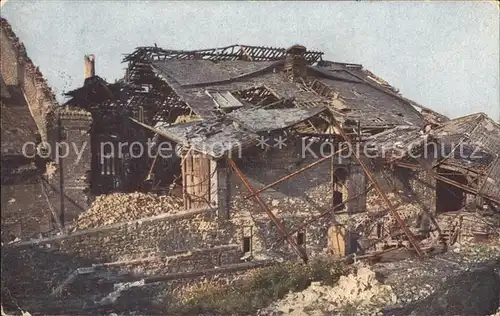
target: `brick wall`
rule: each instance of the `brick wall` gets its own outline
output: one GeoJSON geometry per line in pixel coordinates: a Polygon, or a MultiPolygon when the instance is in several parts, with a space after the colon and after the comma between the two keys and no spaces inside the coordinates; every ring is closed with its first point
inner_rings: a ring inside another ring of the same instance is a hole
{"type": "Polygon", "coordinates": [[[11,41],[6,33],[2,27],[0,30],[0,44],[1,42],[0,56],[1,72],[7,86],[8,85],[16,85],[19,83],[18,66],[19,65],[18,60],[17,50],[12,46],[11,41]]]}
{"type": "Polygon", "coordinates": [[[18,39],[5,19],[2,19],[0,31],[1,47],[0,51],[1,69],[2,74],[7,85],[19,85],[23,90],[29,105],[30,110],[34,118],[43,140],[47,141],[47,115],[57,103],[54,95],[43,76],[27,55],[24,45],[18,39]]]}
{"type": "Polygon", "coordinates": [[[64,203],[64,221],[70,221],[78,216],[78,214],[86,210],[89,205],[89,200],[90,182],[88,178],[90,174],[91,166],[91,154],[90,129],[92,121],[90,113],[82,111],[60,111],[59,116],[60,140],[68,146],[60,150],[64,153],[67,149],[68,155],[62,159],[54,162],[58,163],[61,162],[63,175],[62,180],[63,190],[65,198],[64,203]]]}

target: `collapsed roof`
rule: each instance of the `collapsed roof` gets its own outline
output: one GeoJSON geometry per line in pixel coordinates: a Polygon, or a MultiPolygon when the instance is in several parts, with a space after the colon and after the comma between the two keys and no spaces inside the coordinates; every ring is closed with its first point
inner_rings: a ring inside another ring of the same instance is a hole
{"type": "Polygon", "coordinates": [[[381,127],[401,125],[423,125],[422,117],[411,102],[398,95],[392,87],[358,65],[329,62],[321,59],[322,53],[310,52],[306,51],[305,58],[307,73],[303,82],[288,82],[281,73],[286,63],[287,51],[283,49],[235,45],[226,48],[192,51],[165,50],[157,48],[145,47],[139,48],[124,60],[130,62],[127,81],[141,84],[146,76],[156,76],[168,84],[195,114],[203,118],[215,117],[218,110],[212,99],[205,91],[227,92],[234,93],[258,88],[265,89],[277,99],[290,99],[299,107],[329,106],[343,120],[358,121],[364,126],[381,127]]]}
{"type": "Polygon", "coordinates": [[[473,168],[486,176],[484,183],[480,184],[478,193],[484,196],[500,198],[500,124],[495,122],[484,113],[479,113],[451,120],[431,132],[431,135],[437,139],[442,143],[460,145],[460,153],[455,149],[447,160],[447,164],[466,170],[473,168]]]}
{"type": "Polygon", "coordinates": [[[434,154],[434,166],[458,171],[466,175],[474,175],[476,179],[482,178],[480,183],[475,185],[475,190],[477,194],[497,202],[500,196],[500,125],[483,113],[478,113],[447,121],[436,128],[426,132],[412,126],[399,126],[368,138],[368,142],[375,145],[378,154],[383,155],[386,160],[393,162],[412,161],[421,158],[427,158],[426,153],[434,154]],[[434,146],[433,151],[428,150],[430,146],[434,146]]]}
{"type": "Polygon", "coordinates": [[[259,133],[285,129],[298,124],[317,115],[326,110],[326,108],[302,109],[291,108],[278,110],[252,109],[235,111],[226,116],[211,120],[197,121],[171,125],[161,123],[154,127],[149,126],[138,122],[138,123],[160,135],[165,137],[187,148],[191,148],[195,151],[219,158],[236,149],[241,149],[247,146],[258,142],[260,135],[259,133]]]}
{"type": "MultiPolygon", "coordinates": [[[[291,110],[328,109],[345,128],[361,129],[360,134],[369,136],[393,129],[400,129],[400,139],[408,139],[404,136],[408,130],[418,133],[426,124],[447,121],[446,117],[401,96],[396,89],[358,64],[341,63],[322,60],[323,52],[309,51],[304,47],[296,45],[289,49],[240,45],[191,51],[164,49],[155,47],[140,47],[123,59],[129,63],[124,81],[109,85],[102,80],[87,83],[82,87],[67,94],[73,97],[67,104],[91,102],[108,99],[107,103],[124,107],[141,107],[150,119],[139,122],[145,127],[180,143],[193,145],[193,141],[184,135],[191,127],[203,125],[225,127],[224,133],[218,133],[217,137],[237,137],[231,134],[243,130],[245,135],[262,131],[278,129],[277,119],[291,116],[291,110]],[[298,80],[291,80],[283,74],[292,67],[303,68],[298,80]],[[184,115],[200,121],[172,125],[176,118],[184,115]],[[299,62],[291,54],[301,54],[299,62]],[[249,127],[250,120],[254,125],[253,129],[249,127]],[[115,96],[119,90],[120,97],[115,96]],[[95,101],[91,98],[98,95],[95,101]]],[[[200,136],[206,143],[211,137],[200,136]]],[[[281,121],[282,126],[288,125],[281,121]]]]}

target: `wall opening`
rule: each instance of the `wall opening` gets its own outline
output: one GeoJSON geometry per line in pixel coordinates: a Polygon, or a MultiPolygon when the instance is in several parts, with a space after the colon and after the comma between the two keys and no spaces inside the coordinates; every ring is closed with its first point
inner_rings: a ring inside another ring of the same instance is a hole
{"type": "Polygon", "coordinates": [[[347,198],[347,186],[348,172],[346,168],[336,168],[332,177],[333,183],[333,206],[337,212],[338,211],[344,209],[345,209],[345,205],[340,206],[347,198]]]}
{"type": "Polygon", "coordinates": [[[246,236],[244,237],[243,238],[243,242],[242,246],[243,250],[243,253],[248,254],[246,253],[251,253],[251,238],[250,236],[246,236]]]}
{"type": "Polygon", "coordinates": [[[333,192],[333,206],[338,208],[336,209],[341,209],[341,207],[337,207],[338,206],[343,203],[344,200],[342,192],[335,190],[333,192]]]}
{"type": "Polygon", "coordinates": [[[383,236],[383,224],[381,223],[377,223],[376,230],[377,238],[382,238],[383,236]]]}
{"type": "MultiPolygon", "coordinates": [[[[458,211],[464,207],[466,202],[466,192],[463,190],[455,186],[439,180],[436,180],[436,212],[453,212],[458,211]]],[[[467,180],[463,175],[451,173],[443,169],[440,169],[439,172],[441,175],[455,182],[465,185],[467,184],[467,180]]]]}
{"type": "Polygon", "coordinates": [[[297,239],[296,241],[297,245],[302,246],[306,245],[305,244],[305,233],[303,232],[297,232],[297,239]]]}

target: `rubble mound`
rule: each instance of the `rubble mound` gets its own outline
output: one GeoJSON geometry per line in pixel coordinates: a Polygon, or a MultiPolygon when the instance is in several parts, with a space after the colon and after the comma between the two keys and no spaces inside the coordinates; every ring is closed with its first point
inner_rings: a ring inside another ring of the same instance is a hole
{"type": "Polygon", "coordinates": [[[89,209],[85,212],[81,214],[75,222],[74,230],[79,230],[109,225],[120,222],[128,221],[168,213],[173,213],[182,210],[182,199],[170,196],[158,196],[154,194],[148,194],[137,192],[132,193],[117,193],[98,196],[89,209]]]}
{"type": "Polygon", "coordinates": [[[432,294],[426,298],[401,308],[388,311],[384,315],[391,316],[422,315],[492,315],[499,311],[500,297],[500,277],[494,269],[500,269],[500,260],[494,260],[486,266],[451,277],[438,289],[432,294]]]}
{"type": "Polygon", "coordinates": [[[312,282],[310,286],[302,292],[290,293],[283,299],[271,305],[268,309],[268,314],[278,313],[288,315],[330,315],[334,314],[347,315],[347,311],[362,315],[364,310],[371,315],[375,306],[386,306],[396,304],[397,298],[389,285],[385,285],[379,282],[376,278],[375,272],[365,267],[360,267],[355,274],[350,274],[347,276],[341,276],[337,285],[333,287],[324,285],[317,282],[312,282]]]}

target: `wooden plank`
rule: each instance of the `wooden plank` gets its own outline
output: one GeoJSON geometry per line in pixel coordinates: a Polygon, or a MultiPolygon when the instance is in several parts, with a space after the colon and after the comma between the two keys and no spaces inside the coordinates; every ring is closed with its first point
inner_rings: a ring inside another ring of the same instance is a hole
{"type": "Polygon", "coordinates": [[[185,171],[186,169],[185,179],[186,185],[185,183],[186,189],[186,209],[190,209],[192,208],[191,203],[191,198],[192,178],[192,157],[190,153],[187,153],[185,159],[185,171]]]}
{"type": "Polygon", "coordinates": [[[186,163],[186,159],[182,159],[181,163],[182,181],[182,191],[184,206],[185,209],[188,209],[187,192],[187,182],[186,163]]]}
{"type": "Polygon", "coordinates": [[[197,187],[196,184],[198,183],[198,179],[195,168],[196,164],[196,154],[190,154],[192,155],[188,158],[190,161],[190,166],[191,182],[189,185],[189,189],[191,200],[191,208],[195,208],[197,204],[196,198],[197,196],[197,190],[196,192],[197,187]]]}
{"type": "Polygon", "coordinates": [[[200,187],[200,195],[203,201],[202,200],[202,205],[205,206],[209,206],[210,200],[210,168],[209,161],[207,157],[207,155],[200,155],[200,176],[201,180],[200,187]]]}
{"type": "Polygon", "coordinates": [[[217,161],[212,159],[209,159],[210,185],[209,183],[210,197],[210,201],[212,205],[218,207],[219,203],[219,195],[218,178],[217,161]]]}
{"type": "Polygon", "coordinates": [[[204,159],[204,155],[200,154],[197,158],[197,173],[199,181],[197,184],[197,189],[198,205],[203,205],[207,206],[204,200],[206,192],[205,188],[205,180],[204,159]]]}
{"type": "Polygon", "coordinates": [[[195,183],[195,189],[196,203],[196,207],[203,204],[202,200],[203,198],[203,180],[202,165],[202,157],[201,153],[196,155],[196,159],[194,162],[194,169],[196,176],[197,180],[195,183]]]}
{"type": "Polygon", "coordinates": [[[346,254],[346,232],[345,228],[339,225],[332,225],[328,230],[328,242],[329,248],[335,257],[344,257],[346,254]]]}
{"type": "Polygon", "coordinates": [[[255,261],[244,263],[240,263],[225,265],[221,267],[194,271],[173,273],[162,275],[164,276],[158,276],[148,277],[143,279],[145,284],[175,280],[217,274],[234,272],[263,267],[277,264],[277,262],[273,260],[262,260],[260,261],[255,261]]]}

